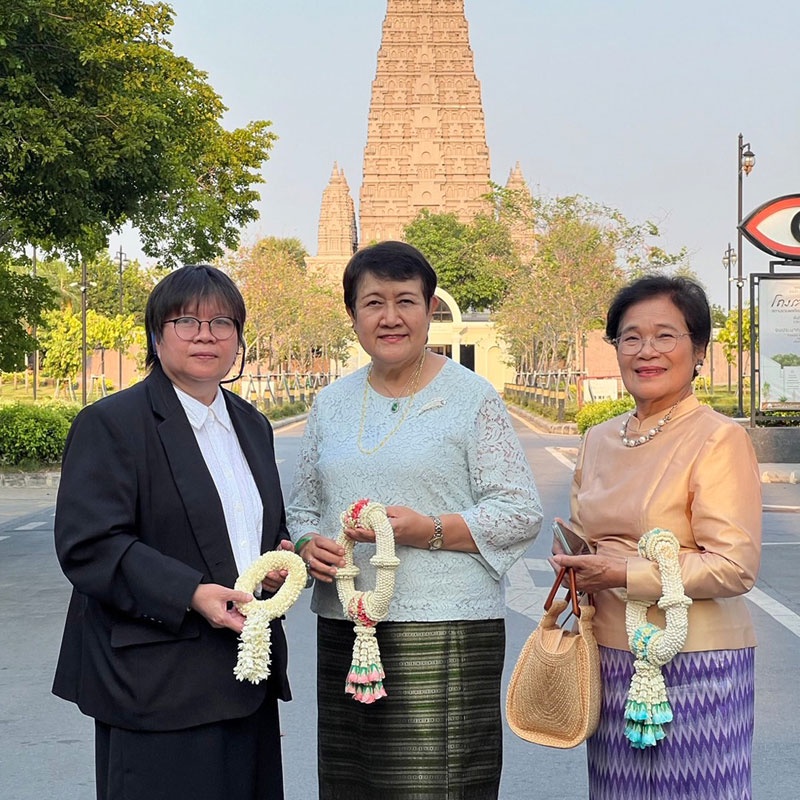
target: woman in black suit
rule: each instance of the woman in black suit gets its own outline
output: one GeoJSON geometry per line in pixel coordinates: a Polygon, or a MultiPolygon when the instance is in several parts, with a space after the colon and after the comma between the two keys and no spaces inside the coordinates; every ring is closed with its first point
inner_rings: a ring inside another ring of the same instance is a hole
{"type": "MultiPolygon", "coordinates": [[[[272,665],[269,679],[259,684],[236,681],[237,639],[245,620],[233,604],[253,598],[232,588],[238,575],[265,550],[290,549],[270,425],[256,409],[220,386],[243,348],[244,300],[233,282],[218,269],[203,265],[182,267],[163,279],[150,294],[146,310],[148,376],[140,383],[85,408],[76,418],[67,440],[56,507],[55,545],[62,568],[73,587],[53,691],[95,719],[97,797],[101,800],[138,800],[220,798],[227,800],[282,800],[283,788],[277,699],[290,700],[286,669],[286,642],[279,619],[272,623],[272,665]]],[[[264,581],[265,591],[276,591],[285,574],[271,573],[264,581]]]]}

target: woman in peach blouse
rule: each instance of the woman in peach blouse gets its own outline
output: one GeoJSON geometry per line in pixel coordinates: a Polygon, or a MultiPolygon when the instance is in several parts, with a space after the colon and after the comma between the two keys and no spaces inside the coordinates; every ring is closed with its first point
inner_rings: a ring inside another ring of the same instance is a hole
{"type": "Polygon", "coordinates": [[[741,425],[699,403],[693,392],[693,381],[702,364],[711,333],[710,309],[702,288],[691,280],[655,275],[639,279],[622,289],[612,302],[607,318],[606,338],[615,348],[623,382],[635,401],[635,410],[588,430],[580,451],[571,491],[571,527],[589,554],[569,556],[554,542],[554,564],[574,567],[579,589],[595,596],[595,630],[601,653],[603,704],[599,728],[587,744],[590,800],[747,800],[752,797],[750,771],[754,713],[754,633],[744,596],[754,585],[760,564],[761,494],[757,461],[747,432],[741,425]],[[682,650],[662,670],[674,718],[665,727],[666,736],[652,747],[632,747],[625,733],[625,707],[634,665],[625,625],[626,599],[652,603],[647,620],[664,629],[664,614],[656,605],[662,593],[659,565],[637,554],[639,537],[654,528],[669,529],[680,543],[679,562],[685,594],[693,601],[688,611],[688,634],[682,650]]]}

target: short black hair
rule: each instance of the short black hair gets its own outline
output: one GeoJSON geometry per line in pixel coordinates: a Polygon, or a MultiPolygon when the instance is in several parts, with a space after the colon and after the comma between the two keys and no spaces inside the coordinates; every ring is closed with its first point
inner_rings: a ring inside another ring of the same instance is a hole
{"type": "Polygon", "coordinates": [[[640,302],[659,296],[667,296],[683,315],[694,347],[705,352],[711,336],[711,316],[709,304],[704,290],[696,281],[680,276],[669,276],[656,273],[639,278],[622,288],[613,299],[607,315],[606,326],[606,341],[617,339],[622,318],[630,307],[640,302]]]}
{"type": "Polygon", "coordinates": [[[367,274],[371,274],[381,279],[397,281],[420,279],[426,306],[429,307],[437,286],[437,275],[424,255],[416,248],[409,244],[398,241],[384,241],[366,247],[358,251],[350,258],[343,275],[344,303],[349,312],[354,315],[358,289],[362,278],[367,274]]]}
{"type": "Polygon", "coordinates": [[[240,291],[231,278],[219,269],[209,265],[202,264],[183,266],[170,273],[155,286],[148,298],[145,311],[145,328],[147,343],[146,365],[149,369],[158,362],[154,343],[160,340],[165,321],[193,306],[209,301],[216,301],[235,322],[240,346],[244,346],[243,331],[246,315],[245,303],[240,291]]]}

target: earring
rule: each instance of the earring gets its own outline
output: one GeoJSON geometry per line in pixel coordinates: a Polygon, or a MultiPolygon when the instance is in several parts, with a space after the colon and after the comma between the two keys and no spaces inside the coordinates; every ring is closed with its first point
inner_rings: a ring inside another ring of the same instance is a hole
{"type": "Polygon", "coordinates": [[[703,366],[703,362],[701,361],[695,365],[695,370],[696,374],[699,374],[703,366]]]}

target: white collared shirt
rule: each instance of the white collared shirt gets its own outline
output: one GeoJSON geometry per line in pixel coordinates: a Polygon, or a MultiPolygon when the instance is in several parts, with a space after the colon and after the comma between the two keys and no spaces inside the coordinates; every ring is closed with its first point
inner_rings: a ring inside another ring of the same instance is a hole
{"type": "Polygon", "coordinates": [[[207,406],[172,384],[192,427],[204,460],[217,489],[223,509],[230,542],[239,574],[249,567],[260,554],[263,519],[263,504],[248,463],[242,450],[231,420],[222,392],[218,391],[211,405],[207,406]]]}

